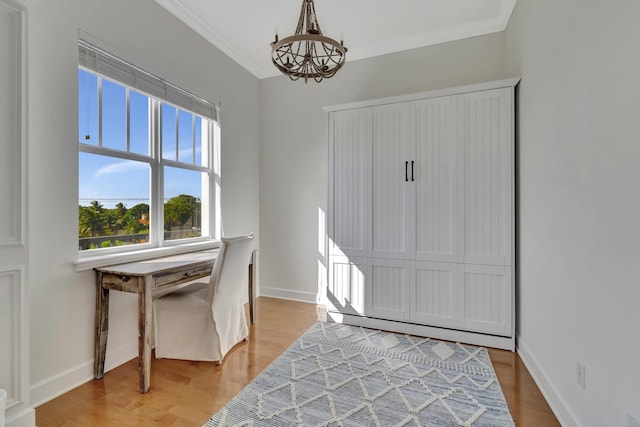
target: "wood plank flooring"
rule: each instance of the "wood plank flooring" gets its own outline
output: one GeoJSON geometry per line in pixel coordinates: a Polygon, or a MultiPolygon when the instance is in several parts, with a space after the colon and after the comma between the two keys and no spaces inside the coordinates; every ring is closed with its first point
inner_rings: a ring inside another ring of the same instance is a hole
{"type": "MultiPolygon", "coordinates": [[[[103,379],[90,381],[36,408],[36,420],[38,427],[103,427],[156,426],[199,427],[266,367],[315,322],[324,318],[323,310],[315,305],[279,299],[259,297],[256,306],[256,324],[252,326],[248,342],[240,344],[228,354],[222,366],[207,362],[195,362],[161,359],[152,359],[150,392],[142,395],[138,391],[137,358],[106,373],[103,379]]],[[[490,356],[516,426],[546,427],[560,425],[517,354],[508,351],[489,349],[490,356]]]]}

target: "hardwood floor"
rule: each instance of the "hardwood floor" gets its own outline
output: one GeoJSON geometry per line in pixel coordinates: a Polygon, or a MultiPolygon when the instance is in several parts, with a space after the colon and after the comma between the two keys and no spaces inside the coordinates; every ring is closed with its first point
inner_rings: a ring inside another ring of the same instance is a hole
{"type": "MultiPolygon", "coordinates": [[[[256,306],[256,324],[252,326],[248,342],[239,345],[228,354],[222,366],[207,362],[193,362],[154,358],[151,369],[151,391],[145,395],[138,392],[137,358],[106,373],[103,379],[90,381],[36,408],[37,427],[103,427],[156,426],[199,427],[266,367],[317,320],[324,317],[323,311],[312,304],[270,298],[259,297],[256,306]]],[[[491,349],[489,353],[516,426],[528,426],[543,427],[560,425],[516,353],[491,349]]]]}

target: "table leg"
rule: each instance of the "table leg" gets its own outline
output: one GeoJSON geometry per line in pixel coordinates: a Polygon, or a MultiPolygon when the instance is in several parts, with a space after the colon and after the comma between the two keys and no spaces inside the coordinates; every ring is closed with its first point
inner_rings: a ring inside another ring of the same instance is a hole
{"type": "Polygon", "coordinates": [[[149,391],[150,383],[151,347],[152,317],[152,291],[151,287],[153,282],[153,276],[146,276],[142,278],[143,283],[139,284],[139,341],[138,345],[139,349],[139,377],[140,393],[146,393],[149,391]]]}
{"type": "Polygon", "coordinates": [[[248,281],[249,305],[250,325],[254,324],[255,297],[254,280],[255,256],[256,252],[255,249],[251,255],[250,263],[248,267],[248,281]]]}
{"type": "Polygon", "coordinates": [[[104,374],[104,369],[108,329],[109,299],[109,289],[104,289],[102,285],[102,272],[96,273],[96,299],[95,322],[94,377],[96,379],[102,378],[104,374]]]}

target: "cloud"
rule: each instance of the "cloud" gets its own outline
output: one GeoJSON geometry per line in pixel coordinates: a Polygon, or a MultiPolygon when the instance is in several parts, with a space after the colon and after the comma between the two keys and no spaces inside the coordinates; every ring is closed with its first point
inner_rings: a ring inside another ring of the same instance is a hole
{"type": "Polygon", "coordinates": [[[147,163],[138,162],[127,160],[125,160],[120,162],[108,165],[98,169],[94,175],[94,179],[104,175],[114,174],[118,174],[135,170],[148,170],[149,166],[147,163]]]}

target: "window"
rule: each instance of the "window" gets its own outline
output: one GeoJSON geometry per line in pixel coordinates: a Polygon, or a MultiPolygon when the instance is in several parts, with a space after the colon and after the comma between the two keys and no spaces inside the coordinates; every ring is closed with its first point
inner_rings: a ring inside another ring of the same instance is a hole
{"type": "Polygon", "coordinates": [[[80,65],[78,71],[79,199],[79,249],[81,255],[109,254],[210,240],[218,236],[217,228],[219,207],[219,140],[220,132],[215,105],[202,100],[85,42],[80,41],[80,65]]]}

